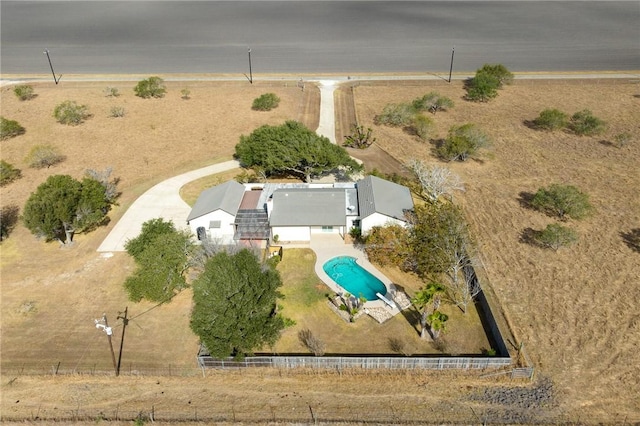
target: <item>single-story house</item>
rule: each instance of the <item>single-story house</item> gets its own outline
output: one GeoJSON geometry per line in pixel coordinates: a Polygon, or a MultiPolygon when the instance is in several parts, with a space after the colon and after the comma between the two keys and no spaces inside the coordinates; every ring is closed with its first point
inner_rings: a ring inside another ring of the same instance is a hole
{"type": "Polygon", "coordinates": [[[365,235],[374,227],[389,223],[406,224],[405,212],[413,209],[414,205],[408,188],[374,176],[369,176],[357,182],[325,184],[283,184],[275,183],[243,185],[234,181],[230,181],[202,192],[187,219],[192,231],[199,239],[210,238],[223,243],[240,240],[262,240],[277,236],[280,241],[310,241],[312,235],[318,233],[334,233],[344,236],[353,227],[360,228],[365,235]]]}

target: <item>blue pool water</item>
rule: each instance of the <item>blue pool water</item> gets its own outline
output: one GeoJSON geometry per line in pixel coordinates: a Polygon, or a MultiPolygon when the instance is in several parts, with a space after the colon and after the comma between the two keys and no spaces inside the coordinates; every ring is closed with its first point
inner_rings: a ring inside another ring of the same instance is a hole
{"type": "Polygon", "coordinates": [[[387,292],[385,284],[369,272],[358,265],[355,258],[347,256],[340,256],[331,259],[323,265],[323,269],[327,274],[331,278],[341,287],[351,294],[357,297],[362,296],[370,301],[375,300],[379,300],[375,293],[380,293],[385,296],[387,292]]]}

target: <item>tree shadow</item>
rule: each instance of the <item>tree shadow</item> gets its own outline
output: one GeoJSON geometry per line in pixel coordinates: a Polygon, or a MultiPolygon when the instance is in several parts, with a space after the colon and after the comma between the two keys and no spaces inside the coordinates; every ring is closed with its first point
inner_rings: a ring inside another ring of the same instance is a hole
{"type": "Polygon", "coordinates": [[[611,147],[617,146],[614,143],[608,140],[600,140],[599,143],[600,144],[604,146],[611,147]]]}
{"type": "Polygon", "coordinates": [[[527,227],[520,233],[519,240],[520,243],[527,244],[536,247],[541,247],[539,242],[539,238],[541,231],[536,230],[530,227],[527,227]]]}
{"type": "Polygon", "coordinates": [[[534,198],[535,194],[529,192],[523,191],[518,194],[519,195],[518,199],[517,199],[521,207],[528,209],[530,209],[535,210],[535,209],[532,203],[534,198]]]}
{"type": "Polygon", "coordinates": [[[536,124],[534,120],[523,120],[523,125],[529,129],[538,131],[543,130],[536,124]]]}
{"type": "Polygon", "coordinates": [[[401,311],[402,314],[409,324],[416,332],[419,336],[421,333],[422,328],[420,323],[421,315],[419,311],[413,306],[410,308],[408,308],[401,311]]]}
{"type": "Polygon", "coordinates": [[[620,236],[622,237],[623,241],[629,248],[637,253],[640,253],[640,228],[631,229],[629,232],[620,232],[620,236]]]}

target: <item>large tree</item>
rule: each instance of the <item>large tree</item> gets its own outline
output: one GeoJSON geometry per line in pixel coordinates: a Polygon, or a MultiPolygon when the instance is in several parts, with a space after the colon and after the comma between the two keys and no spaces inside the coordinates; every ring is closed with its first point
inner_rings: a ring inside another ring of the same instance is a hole
{"type": "Polygon", "coordinates": [[[445,203],[440,203],[422,207],[416,206],[411,229],[410,241],[415,265],[415,272],[424,277],[436,276],[443,273],[448,279],[443,282],[446,288],[449,299],[466,313],[468,305],[480,290],[477,281],[472,273],[475,261],[470,234],[461,209],[453,204],[445,203]]]}
{"type": "Polygon", "coordinates": [[[283,284],[279,274],[273,267],[262,265],[253,253],[245,249],[234,255],[222,252],[209,259],[201,276],[193,283],[194,301],[190,324],[192,329],[212,356],[219,358],[230,357],[241,358],[266,345],[274,344],[285,325],[285,319],[277,313],[276,299],[281,296],[277,289],[283,284]]]}
{"type": "Polygon", "coordinates": [[[166,222],[162,219],[153,219],[143,224],[142,232],[135,238],[127,241],[125,247],[127,251],[135,260],[138,266],[137,270],[125,281],[124,286],[131,300],[137,302],[143,299],[155,302],[166,302],[183,289],[187,287],[186,276],[187,272],[191,266],[195,249],[189,232],[176,230],[172,222],[166,222]]]}
{"type": "Polygon", "coordinates": [[[25,205],[23,212],[23,220],[26,226],[33,234],[44,237],[48,240],[56,239],[65,244],[71,243],[74,233],[91,230],[103,221],[110,206],[110,202],[107,198],[104,187],[98,182],[90,178],[85,178],[79,181],[67,175],[53,175],[37,188],[36,192],[31,194],[25,205]]]}
{"type": "Polygon", "coordinates": [[[298,177],[306,182],[310,182],[312,176],[320,175],[338,168],[344,167],[348,173],[360,170],[361,166],[350,157],[344,148],[333,144],[325,137],[318,135],[297,121],[287,121],[283,125],[277,126],[264,125],[256,129],[248,136],[241,136],[240,141],[235,148],[236,156],[245,167],[259,169],[268,175],[292,175],[298,177]]]}

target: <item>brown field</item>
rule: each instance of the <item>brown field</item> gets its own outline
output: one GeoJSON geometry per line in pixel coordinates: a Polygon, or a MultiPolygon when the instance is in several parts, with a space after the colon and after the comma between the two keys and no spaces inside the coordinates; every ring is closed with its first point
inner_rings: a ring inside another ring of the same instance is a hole
{"type": "MultiPolygon", "coordinates": [[[[222,420],[283,420],[311,421],[310,406],[324,419],[390,422],[495,422],[503,418],[504,410],[512,409],[540,421],[628,423],[639,421],[640,316],[634,303],[640,298],[640,254],[625,245],[620,234],[640,226],[640,109],[639,86],[625,81],[520,81],[500,92],[499,98],[483,106],[462,101],[462,83],[359,84],[353,91],[355,108],[348,94],[338,94],[338,133],[343,132],[353,115],[364,125],[373,127],[378,141],[374,151],[360,153],[367,167],[393,172],[412,156],[435,161],[429,143],[421,143],[401,130],[372,125],[373,118],[386,103],[409,101],[434,89],[456,101],[455,109],[435,116],[438,136],[444,136],[450,124],[476,122],[495,139],[481,160],[449,165],[463,177],[467,191],[455,198],[462,203],[476,233],[485,267],[481,274],[501,304],[513,332],[537,367],[537,377],[553,380],[556,404],[524,409],[470,401],[475,391],[534,385],[482,377],[477,373],[424,372],[390,373],[285,372],[276,370],[207,372],[205,379],[193,368],[197,340],[188,329],[190,294],[184,291],[167,306],[129,303],[121,285],[134,266],[125,253],[104,259],[94,251],[114,224],[77,238],[71,249],[37,241],[20,224],[1,246],[2,416],[30,418],[59,411],[61,418],[103,413],[113,419],[115,409],[128,414],[155,408],[187,414],[175,420],[195,419],[194,410],[222,420]],[[556,252],[539,249],[520,242],[519,235],[526,227],[541,229],[553,219],[521,206],[521,194],[555,182],[573,184],[589,193],[596,210],[592,217],[568,224],[580,232],[579,244],[556,252]],[[105,371],[111,364],[106,337],[94,328],[93,320],[106,312],[111,323],[127,304],[133,320],[128,328],[123,371],[130,373],[117,379],[101,376],[32,376],[19,373],[50,373],[59,361],[64,372],[83,365],[105,371]],[[587,108],[610,124],[606,135],[596,138],[533,131],[523,124],[548,106],[570,113],[587,108]],[[606,142],[625,130],[634,136],[625,148],[612,147],[606,142]],[[126,368],[136,360],[158,376],[137,376],[126,368]]],[[[159,100],[142,100],[132,95],[133,83],[68,83],[35,85],[37,99],[19,103],[8,87],[2,88],[2,116],[19,121],[28,133],[1,143],[2,158],[22,169],[24,177],[0,190],[2,205],[23,205],[30,192],[50,174],[67,173],[79,178],[86,169],[112,167],[121,180],[121,204],[110,213],[114,223],[135,198],[158,181],[187,170],[230,158],[240,135],[249,133],[257,126],[296,118],[314,129],[317,124],[318,91],[307,86],[303,94],[293,83],[168,83],[168,96],[159,100]],[[67,98],[88,105],[94,116],[77,128],[58,125],[51,116],[54,106],[67,98]],[[29,169],[23,160],[33,144],[53,143],[68,157],[65,162],[44,170],[29,169]],[[268,113],[250,111],[251,100],[269,90],[282,98],[280,107],[268,113]],[[111,105],[125,106],[126,117],[118,119],[108,117],[111,105]],[[108,99],[101,93],[107,85],[116,85],[122,96],[108,99]],[[191,89],[192,100],[179,99],[182,87],[191,89]]]]}

